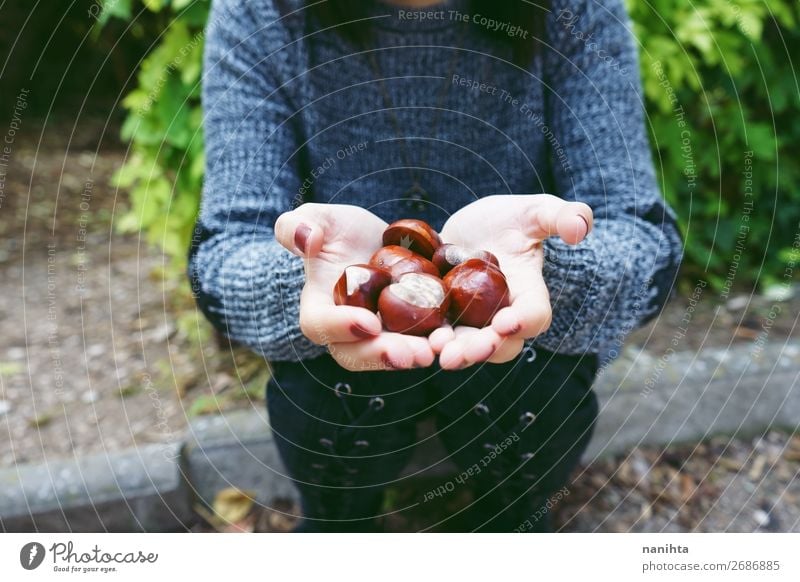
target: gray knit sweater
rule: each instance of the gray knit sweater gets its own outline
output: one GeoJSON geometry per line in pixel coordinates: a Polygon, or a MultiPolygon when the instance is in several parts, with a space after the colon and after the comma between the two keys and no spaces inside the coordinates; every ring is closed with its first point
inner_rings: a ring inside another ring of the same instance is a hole
{"type": "MultiPolygon", "coordinates": [[[[467,12],[466,0],[452,0],[425,10],[406,10],[376,1],[370,7],[378,66],[398,118],[388,115],[374,70],[359,49],[331,30],[319,30],[299,0],[215,0],[206,37],[203,90],[206,167],[201,211],[189,256],[189,273],[199,307],[218,329],[271,360],[299,360],[319,356],[326,348],[307,341],[299,329],[299,298],[304,279],[302,261],[277,244],[272,231],[277,215],[307,201],[355,204],[369,209],[388,222],[403,217],[419,217],[439,229],[450,214],[479,197],[495,194],[549,193],[590,204],[596,220],[593,232],[576,247],[555,238],[546,240],[544,277],[552,298],[553,320],[549,330],[529,343],[560,353],[592,352],[614,356],[628,332],[652,318],[670,296],[683,245],[672,214],[658,191],[646,134],[636,49],[622,0],[553,0],[545,28],[545,45],[526,70],[512,64],[511,47],[486,35],[481,26],[504,27],[467,12]],[[409,166],[416,168],[430,199],[421,201],[402,198],[411,183],[409,166]]],[[[527,34],[506,26],[507,34],[527,34]]]]}

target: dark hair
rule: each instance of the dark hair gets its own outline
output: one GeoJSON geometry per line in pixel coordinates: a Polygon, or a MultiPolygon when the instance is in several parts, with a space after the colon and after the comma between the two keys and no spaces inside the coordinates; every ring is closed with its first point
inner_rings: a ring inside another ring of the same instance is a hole
{"type": "MultiPolygon", "coordinates": [[[[502,29],[494,30],[487,26],[477,26],[483,33],[511,46],[513,50],[513,61],[520,66],[526,66],[536,52],[544,33],[544,20],[549,11],[549,0],[470,0],[468,6],[469,14],[474,15],[479,14],[497,22],[506,23],[510,26],[519,26],[521,30],[529,32],[524,37],[517,35],[510,35],[502,29]]],[[[328,0],[321,2],[314,0],[307,0],[307,7],[311,14],[316,17],[322,26],[331,27],[347,39],[359,45],[368,44],[371,36],[370,26],[363,20],[369,16],[370,0],[328,0]]]]}

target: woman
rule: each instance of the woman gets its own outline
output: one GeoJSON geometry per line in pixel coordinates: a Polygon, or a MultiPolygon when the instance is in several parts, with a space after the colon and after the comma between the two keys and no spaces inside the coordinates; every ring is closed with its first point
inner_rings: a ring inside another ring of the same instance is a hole
{"type": "Polygon", "coordinates": [[[310,2],[269,0],[215,0],[207,35],[203,97],[207,161],[202,207],[190,253],[190,274],[199,307],[220,330],[264,356],[273,366],[266,402],[280,453],[301,494],[303,517],[297,531],[372,531],[379,529],[384,488],[400,485],[421,418],[435,417],[438,436],[460,471],[458,480],[420,496],[419,505],[468,485],[475,500],[441,527],[471,531],[548,531],[547,498],[564,486],[589,441],[598,407],[591,387],[603,355],[617,349],[629,331],[652,318],[668,298],[682,253],[674,216],[659,196],[646,138],[635,48],[622,0],[554,0],[547,6],[487,0],[375,0],[310,2]],[[425,338],[383,332],[378,317],[364,309],[334,305],[331,290],[345,265],[367,262],[388,222],[410,217],[423,219],[439,230],[444,241],[493,251],[508,279],[513,302],[482,329],[444,327],[425,338]]]}

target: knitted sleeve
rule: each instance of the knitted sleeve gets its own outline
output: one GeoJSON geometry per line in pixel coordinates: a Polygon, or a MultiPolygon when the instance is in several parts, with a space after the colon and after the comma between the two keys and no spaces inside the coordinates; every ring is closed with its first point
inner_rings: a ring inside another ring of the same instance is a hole
{"type": "Polygon", "coordinates": [[[258,0],[214,0],[207,29],[204,57],[202,99],[206,161],[201,208],[189,253],[188,272],[197,305],[211,322],[225,334],[271,360],[301,360],[321,354],[326,348],[312,344],[299,329],[299,299],[304,280],[303,261],[283,248],[274,238],[273,226],[279,214],[289,209],[300,188],[297,167],[298,131],[294,121],[295,109],[278,79],[279,72],[287,70],[287,40],[273,2],[258,0]]]}
{"type": "Polygon", "coordinates": [[[646,132],[636,49],[622,0],[554,0],[548,20],[544,58],[548,124],[546,136],[550,147],[555,186],[560,197],[589,204],[595,216],[593,232],[581,243],[573,247],[554,237],[544,242],[545,258],[544,277],[550,291],[553,314],[552,328],[534,340],[534,345],[564,353],[581,353],[606,349],[616,341],[620,346],[628,332],[653,318],[671,295],[682,253],[682,243],[673,212],[663,201],[657,185],[646,132]]]}

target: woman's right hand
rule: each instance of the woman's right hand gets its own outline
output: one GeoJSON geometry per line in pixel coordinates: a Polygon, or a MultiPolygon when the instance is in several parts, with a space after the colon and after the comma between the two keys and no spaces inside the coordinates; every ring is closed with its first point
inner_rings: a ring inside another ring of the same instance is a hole
{"type": "Polygon", "coordinates": [[[388,224],[364,208],[349,205],[307,203],[279,216],[275,224],[275,236],[279,243],[293,253],[304,258],[305,284],[301,294],[300,325],[303,334],[314,343],[327,346],[333,358],[343,367],[352,371],[362,371],[384,369],[404,369],[429,366],[433,363],[434,355],[427,338],[404,335],[384,331],[377,315],[364,308],[334,305],[333,296],[334,286],[346,267],[358,263],[367,263],[374,252],[382,246],[382,234],[388,224]]]}

